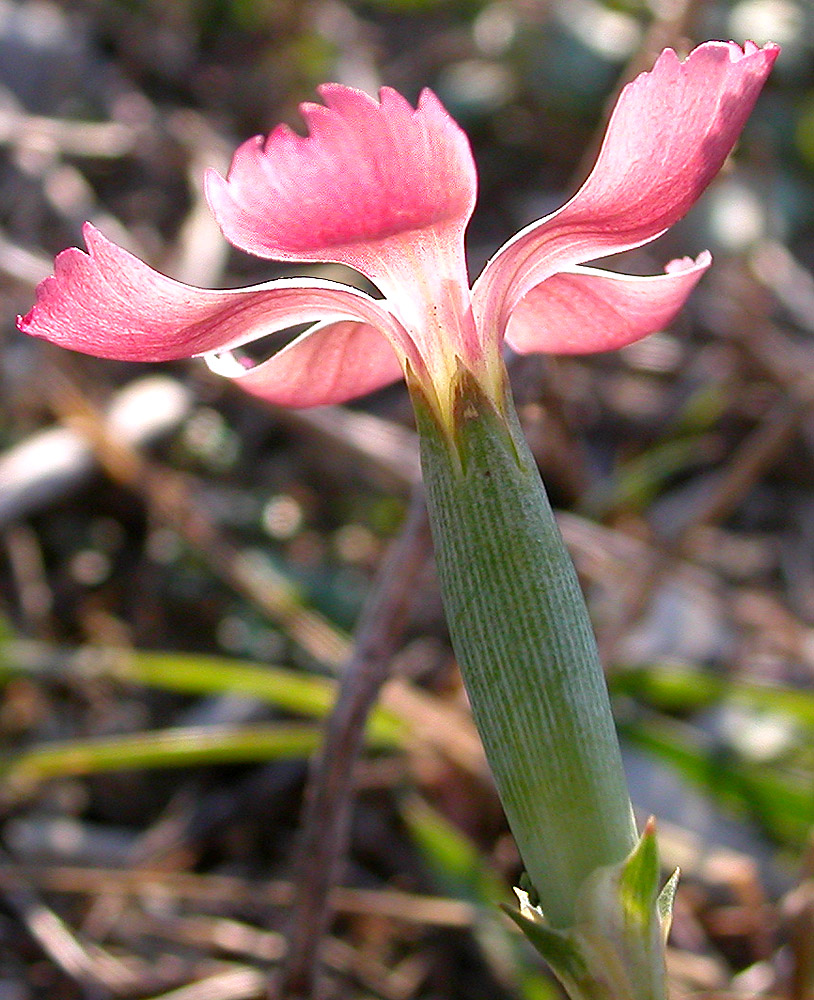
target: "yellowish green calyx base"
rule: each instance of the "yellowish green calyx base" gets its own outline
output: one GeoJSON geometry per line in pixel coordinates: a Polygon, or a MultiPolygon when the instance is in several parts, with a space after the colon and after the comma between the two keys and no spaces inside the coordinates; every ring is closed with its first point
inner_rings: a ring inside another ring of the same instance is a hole
{"type": "Polygon", "coordinates": [[[420,405],[432,415],[437,426],[452,448],[456,451],[456,425],[460,425],[462,415],[466,419],[466,407],[461,405],[461,397],[471,391],[472,386],[477,386],[479,397],[490,404],[502,420],[506,420],[506,408],[508,396],[508,384],[505,368],[502,363],[482,366],[484,370],[474,373],[456,356],[454,369],[448,377],[433,379],[428,376],[421,378],[407,357],[404,363],[405,379],[412,398],[421,400],[420,405]]]}
{"type": "Polygon", "coordinates": [[[585,880],[579,891],[573,927],[552,929],[539,908],[533,904],[525,890],[516,888],[520,909],[503,908],[547,961],[572,1000],[665,1000],[667,995],[664,956],[678,874],[677,870],[660,892],[658,887],[659,869],[654,823],[651,819],[633,851],[623,862],[598,869],[585,880]]]}

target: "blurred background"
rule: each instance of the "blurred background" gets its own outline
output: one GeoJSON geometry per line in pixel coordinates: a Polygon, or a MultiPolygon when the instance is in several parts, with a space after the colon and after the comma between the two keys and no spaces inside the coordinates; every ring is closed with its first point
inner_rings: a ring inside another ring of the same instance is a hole
{"type": "MultiPolygon", "coordinates": [[[[201,195],[205,167],[225,169],[237,143],[284,120],[298,128],[297,105],[328,79],[374,91],[390,84],[412,99],[430,85],[470,135],[480,175],[480,201],[468,234],[472,275],[515,230],[560,205],[588,173],[617,90],[669,44],[683,54],[703,39],[774,40],[784,49],[733,158],[688,218],[655,244],[625,255],[624,270],[656,274],[669,259],[710,249],[716,262],[673,327],[608,357],[509,359],[516,399],[587,593],[615,705],[637,812],[658,815],[665,875],[682,866],[669,959],[674,996],[814,998],[814,9],[809,0],[236,0],[0,2],[0,1000],[89,997],[253,998],[284,955],[287,911],[300,883],[295,857],[303,791],[360,613],[389,542],[400,534],[418,472],[410,405],[401,385],[341,409],[291,412],[258,404],[196,362],[142,367],[73,356],[25,338],[14,327],[61,248],[80,244],[85,219],[162,271],[194,285],[239,286],[294,272],[353,279],[334,268],[286,268],[233,251],[220,235],[201,195]]],[[[557,986],[499,913],[520,867],[479,749],[448,642],[430,556],[424,557],[354,781],[353,824],[323,955],[327,996],[397,999],[557,998],[557,986]]]]}

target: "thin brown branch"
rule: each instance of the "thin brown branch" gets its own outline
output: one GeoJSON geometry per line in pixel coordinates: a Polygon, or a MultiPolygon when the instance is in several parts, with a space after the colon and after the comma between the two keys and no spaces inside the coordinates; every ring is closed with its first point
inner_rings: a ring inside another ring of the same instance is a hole
{"type": "Polygon", "coordinates": [[[798,400],[780,397],[761,421],[743,440],[732,456],[711,493],[695,512],[691,524],[682,534],[682,542],[686,541],[688,530],[704,525],[719,523],[735,511],[761,477],[783,453],[796,434],[805,415],[806,406],[798,400]]]}
{"type": "Polygon", "coordinates": [[[687,32],[699,0],[661,0],[654,4],[654,16],[635,51],[620,75],[615,88],[607,98],[602,119],[590,142],[586,147],[578,167],[573,176],[573,191],[587,177],[595,162],[612,111],[624,86],[641,73],[650,69],[656,56],[666,47],[679,47],[687,32]]]}
{"type": "MultiPolygon", "coordinates": [[[[0,864],[0,892],[14,891],[27,883],[49,893],[95,896],[109,894],[159,900],[170,898],[211,906],[231,905],[241,907],[251,904],[278,907],[290,906],[294,898],[294,886],[290,881],[276,880],[253,882],[235,876],[133,868],[107,868],[70,865],[9,863],[3,860],[0,864]]],[[[330,906],[336,912],[351,915],[376,916],[420,925],[463,928],[472,926],[477,916],[476,908],[467,902],[441,897],[421,895],[389,889],[365,889],[337,886],[331,892],[330,906]]]]}
{"type": "MultiPolygon", "coordinates": [[[[88,998],[102,997],[110,993],[128,992],[133,987],[133,978],[127,967],[97,946],[83,944],[60,917],[45,904],[32,884],[19,875],[14,883],[3,886],[2,892],[8,906],[15,911],[31,936],[45,953],[64,973],[81,986],[88,998]]],[[[0,850],[0,863],[6,865],[10,860],[4,851],[0,850]]]]}
{"type": "Polygon", "coordinates": [[[307,792],[295,874],[297,889],[288,930],[289,951],[280,976],[272,986],[272,997],[313,997],[316,989],[320,943],[333,913],[329,893],[337,882],[348,844],[353,796],[353,770],[363,742],[366,720],[383,684],[404,629],[418,577],[429,552],[430,538],[422,492],[414,491],[407,520],[401,536],[391,545],[362,615],[353,653],[343,675],[337,702],[328,721],[323,748],[316,759],[307,792]]]}
{"type": "Polygon", "coordinates": [[[185,476],[146,460],[131,444],[112,435],[102,415],[81,390],[76,380],[66,373],[67,360],[60,355],[60,368],[49,371],[48,388],[53,408],[67,426],[81,433],[91,444],[99,462],[112,478],[139,493],[162,522],[168,523],[205,558],[211,569],[282,626],[296,643],[325,665],[337,667],[347,657],[349,646],[346,637],[318,612],[303,606],[293,586],[264,561],[251,558],[224,538],[201,504],[197,502],[185,476]]]}

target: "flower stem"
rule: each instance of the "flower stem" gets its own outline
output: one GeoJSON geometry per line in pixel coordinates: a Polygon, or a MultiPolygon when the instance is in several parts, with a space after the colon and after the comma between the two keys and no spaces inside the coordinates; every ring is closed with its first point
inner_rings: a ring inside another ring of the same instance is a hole
{"type": "Polygon", "coordinates": [[[637,838],[605,681],[584,600],[534,461],[523,436],[508,390],[498,402],[489,397],[470,373],[459,370],[454,391],[451,427],[441,427],[417,384],[410,385],[421,439],[423,469],[438,569],[451,637],[486,753],[533,891],[550,928],[569,928],[576,922],[578,890],[598,868],[620,864],[634,850],[637,838]]]}

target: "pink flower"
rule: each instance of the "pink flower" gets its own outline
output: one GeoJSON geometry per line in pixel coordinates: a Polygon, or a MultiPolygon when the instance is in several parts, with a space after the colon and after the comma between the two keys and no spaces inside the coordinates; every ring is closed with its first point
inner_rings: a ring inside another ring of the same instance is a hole
{"type": "Polygon", "coordinates": [[[315,279],[280,279],[246,289],[219,291],[190,287],[161,275],[86,224],[87,253],[72,247],[56,257],[55,274],[39,284],[35,306],[18,324],[21,330],[67,347],[106,358],[155,361],[203,355],[214,369],[235,377],[251,392],[280,405],[309,406],[342,402],[390,383],[410,369],[443,415],[448,414],[450,377],[461,362],[494,394],[501,382],[501,345],[504,338],[516,351],[584,353],[619,348],[670,322],[710,263],[709,253],[670,262],[661,276],[633,277],[584,266],[584,262],[653,241],[686,213],[724,163],[778,54],[777,46],[710,42],[697,47],[683,63],[668,49],[620,94],[594,170],[578,192],[559,210],[525,228],[499,250],[469,289],[463,238],[476,198],[476,171],[467,138],[430,90],[423,91],[416,110],[394,90],[382,88],[379,102],[357,90],[331,83],[319,88],[324,104],[301,105],[310,134],[303,138],[282,125],[239,146],[226,180],[210,170],[205,193],[225,236],[241,250],[282,261],[341,262],[366,275],[384,296],[378,299],[340,283],[315,279]],[[251,341],[305,322],[313,326],[266,361],[253,367],[230,353],[251,341]]]}

